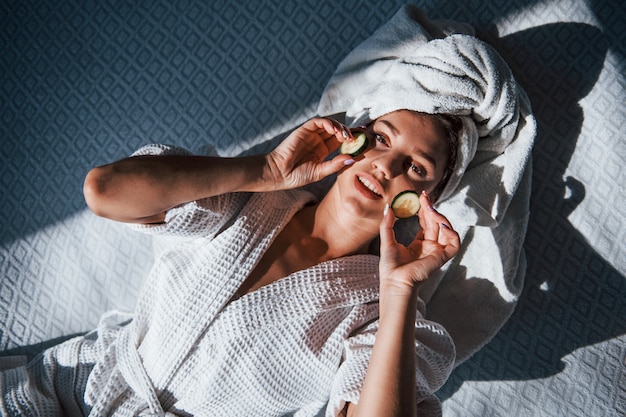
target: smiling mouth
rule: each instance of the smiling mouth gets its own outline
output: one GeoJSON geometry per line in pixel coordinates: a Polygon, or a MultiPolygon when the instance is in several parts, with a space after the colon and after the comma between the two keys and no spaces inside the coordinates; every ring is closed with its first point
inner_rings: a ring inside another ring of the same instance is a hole
{"type": "Polygon", "coordinates": [[[377,196],[382,197],[382,196],[374,184],[370,182],[366,179],[357,176],[357,180],[366,188],[371,191],[371,192],[377,196]]]}

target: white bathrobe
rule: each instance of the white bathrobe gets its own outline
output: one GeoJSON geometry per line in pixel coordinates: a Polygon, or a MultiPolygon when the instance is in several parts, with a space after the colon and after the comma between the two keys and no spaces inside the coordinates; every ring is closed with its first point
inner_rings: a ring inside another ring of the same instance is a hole
{"type": "MultiPolygon", "coordinates": [[[[104,318],[97,332],[72,340],[49,351],[29,368],[31,379],[51,393],[48,399],[24,386],[29,373],[24,367],[3,374],[0,379],[5,403],[2,409],[7,415],[33,415],[28,407],[38,408],[43,416],[59,415],[62,408],[70,415],[78,415],[81,409],[92,416],[175,415],[212,416],[317,416],[326,407],[326,416],[336,416],[348,401],[357,403],[378,325],[378,256],[358,255],[326,262],[295,273],[240,298],[234,295],[282,228],[296,212],[313,198],[304,190],[256,194],[229,194],[183,205],[168,212],[165,224],[140,227],[151,233],[182,236],[168,239],[149,276],[130,324],[118,326],[120,321],[130,318],[113,314],[104,318]],[[14,411],[20,404],[24,407],[19,413],[14,411]],[[64,398],[56,402],[59,391],[64,398]]],[[[425,409],[437,410],[438,403],[433,394],[446,380],[453,366],[455,352],[451,338],[441,326],[423,319],[420,315],[416,323],[416,341],[418,397],[425,409]]],[[[154,146],[142,152],[157,153],[166,148],[154,146]]]]}

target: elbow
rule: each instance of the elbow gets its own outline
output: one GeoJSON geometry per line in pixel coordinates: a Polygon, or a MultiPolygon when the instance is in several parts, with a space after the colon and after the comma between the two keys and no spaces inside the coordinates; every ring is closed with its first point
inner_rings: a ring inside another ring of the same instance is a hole
{"type": "Polygon", "coordinates": [[[107,176],[103,167],[98,167],[90,170],[85,178],[83,186],[83,193],[85,201],[89,209],[95,214],[102,217],[106,217],[107,188],[107,176]]]}

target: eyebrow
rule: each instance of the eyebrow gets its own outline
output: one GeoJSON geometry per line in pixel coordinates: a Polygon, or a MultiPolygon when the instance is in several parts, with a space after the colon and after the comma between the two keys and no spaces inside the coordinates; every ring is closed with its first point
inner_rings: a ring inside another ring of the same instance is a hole
{"type": "MultiPolygon", "coordinates": [[[[430,155],[429,153],[418,150],[415,150],[416,153],[424,158],[433,165],[436,170],[437,164],[435,158],[430,155]]],[[[400,133],[396,127],[390,122],[386,120],[379,120],[377,121],[381,123],[388,127],[389,130],[397,137],[400,133]]]]}

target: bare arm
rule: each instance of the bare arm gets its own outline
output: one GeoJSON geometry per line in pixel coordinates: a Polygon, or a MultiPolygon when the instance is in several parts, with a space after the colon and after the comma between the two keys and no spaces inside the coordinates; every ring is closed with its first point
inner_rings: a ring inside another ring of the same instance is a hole
{"type": "Polygon", "coordinates": [[[238,159],[192,156],[166,155],[164,156],[140,156],[128,158],[93,169],[87,174],[84,185],[84,194],[87,204],[94,213],[117,221],[151,223],[163,221],[166,211],[182,203],[231,191],[252,191],[262,186],[264,158],[260,156],[238,159]]]}
{"type": "Polygon", "coordinates": [[[427,196],[423,194],[420,198],[423,209],[419,213],[422,230],[411,244],[407,247],[397,243],[393,234],[394,217],[390,209],[385,213],[381,226],[380,303],[379,327],[363,387],[358,404],[348,404],[348,417],[379,416],[417,416],[416,384],[415,373],[415,323],[417,311],[419,285],[459,251],[460,245],[459,237],[449,226],[448,220],[433,209],[427,196]]]}
{"type": "Polygon", "coordinates": [[[98,215],[122,222],[156,223],[164,221],[166,211],[180,204],[229,192],[246,191],[266,191],[298,187],[321,179],[341,169],[349,156],[340,155],[329,161],[323,161],[344,139],[343,126],[329,119],[320,119],[309,120],[289,135],[275,150],[268,154],[237,158],[229,158],[194,156],[140,156],[128,158],[93,169],[87,174],[84,184],[84,197],[90,209],[98,215]]]}
{"type": "Polygon", "coordinates": [[[417,410],[415,371],[415,322],[417,307],[417,290],[403,294],[389,288],[380,295],[387,300],[381,303],[379,327],[367,372],[365,381],[358,404],[349,404],[347,417],[362,416],[417,416],[417,410]]]}

